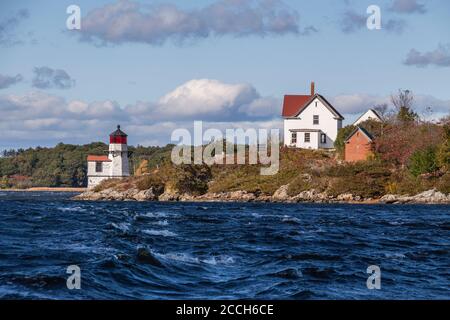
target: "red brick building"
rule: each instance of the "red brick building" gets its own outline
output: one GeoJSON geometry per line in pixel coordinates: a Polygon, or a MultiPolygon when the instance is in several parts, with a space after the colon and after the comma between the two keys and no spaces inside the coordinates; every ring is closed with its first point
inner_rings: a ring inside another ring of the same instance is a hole
{"type": "Polygon", "coordinates": [[[345,142],[345,161],[351,162],[364,161],[372,154],[372,145],[373,139],[372,135],[363,128],[358,126],[349,136],[345,142]]]}

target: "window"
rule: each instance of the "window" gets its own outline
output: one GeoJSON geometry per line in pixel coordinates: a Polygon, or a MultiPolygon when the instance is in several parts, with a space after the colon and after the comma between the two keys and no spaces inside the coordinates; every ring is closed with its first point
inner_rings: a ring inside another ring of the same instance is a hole
{"type": "Polygon", "coordinates": [[[310,133],[305,133],[305,142],[308,143],[310,142],[311,138],[310,133]]]}
{"type": "Polygon", "coordinates": [[[313,124],[315,125],[319,125],[319,115],[314,115],[313,118],[313,124]]]}
{"type": "Polygon", "coordinates": [[[327,142],[327,138],[326,134],[321,134],[321,142],[322,144],[326,144],[327,142]]]}
{"type": "Polygon", "coordinates": [[[291,144],[296,144],[297,142],[297,133],[295,132],[293,132],[291,138],[291,144]]]}
{"type": "Polygon", "coordinates": [[[103,171],[103,165],[102,167],[103,163],[101,162],[96,162],[95,170],[98,174],[99,173],[103,171]]]}
{"type": "Polygon", "coordinates": [[[315,107],[317,107],[318,106],[318,102],[316,101],[315,103],[315,107]]]}

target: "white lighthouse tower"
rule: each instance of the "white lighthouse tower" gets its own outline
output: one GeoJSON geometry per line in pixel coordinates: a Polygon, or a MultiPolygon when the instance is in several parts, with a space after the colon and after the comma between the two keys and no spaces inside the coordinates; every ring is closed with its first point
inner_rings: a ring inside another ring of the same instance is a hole
{"type": "Polygon", "coordinates": [[[117,130],[110,134],[110,143],[109,145],[108,156],[104,155],[89,155],[87,159],[88,165],[88,170],[87,174],[88,178],[88,188],[93,188],[105,179],[116,178],[123,178],[129,176],[129,163],[128,158],[127,135],[120,129],[120,125],[117,125],[117,130]]]}
{"type": "Polygon", "coordinates": [[[108,158],[112,161],[111,170],[111,177],[117,178],[118,177],[129,177],[128,147],[127,149],[127,134],[120,130],[120,125],[118,125],[117,130],[110,134],[109,154],[108,158]]]}

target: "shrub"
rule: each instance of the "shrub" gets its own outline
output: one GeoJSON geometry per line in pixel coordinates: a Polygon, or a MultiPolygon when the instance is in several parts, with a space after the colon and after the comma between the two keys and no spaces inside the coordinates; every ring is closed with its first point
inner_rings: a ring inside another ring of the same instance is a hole
{"type": "Polygon", "coordinates": [[[448,172],[443,176],[442,176],[437,185],[437,189],[441,192],[446,194],[450,194],[450,173],[448,172]]]}
{"type": "Polygon", "coordinates": [[[311,181],[310,181],[303,176],[301,175],[296,178],[289,184],[288,193],[289,196],[293,196],[297,195],[302,192],[305,191],[309,190],[313,188],[312,185],[311,181]]]}
{"type": "Polygon", "coordinates": [[[136,188],[139,190],[147,190],[151,188],[152,188],[157,192],[161,190],[164,190],[165,184],[161,178],[157,175],[151,174],[153,175],[149,175],[141,177],[136,183],[136,188]]]}
{"type": "Polygon", "coordinates": [[[347,163],[347,164],[330,167],[326,173],[327,177],[331,177],[330,181],[330,185],[327,191],[330,195],[336,196],[340,194],[351,193],[351,194],[367,198],[370,197],[377,197],[383,195],[385,191],[385,187],[388,182],[390,175],[389,171],[384,163],[377,161],[365,161],[367,162],[347,163]]]}
{"type": "Polygon", "coordinates": [[[432,147],[429,147],[424,150],[418,150],[414,152],[409,161],[408,167],[411,173],[416,177],[422,174],[429,173],[433,173],[437,171],[438,167],[436,159],[436,148],[432,147]]]}
{"type": "Polygon", "coordinates": [[[121,181],[120,179],[108,179],[101,181],[98,185],[94,187],[93,191],[95,192],[99,192],[107,189],[112,188],[118,185],[121,181]]]}
{"type": "Polygon", "coordinates": [[[196,195],[205,194],[208,190],[208,183],[212,176],[210,167],[203,165],[179,165],[181,166],[176,166],[170,180],[170,184],[180,193],[186,193],[196,195]]]}

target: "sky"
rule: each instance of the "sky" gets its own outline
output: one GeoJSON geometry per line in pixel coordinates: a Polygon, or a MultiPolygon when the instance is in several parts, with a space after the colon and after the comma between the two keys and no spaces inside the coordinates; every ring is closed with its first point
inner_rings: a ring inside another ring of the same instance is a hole
{"type": "Polygon", "coordinates": [[[200,0],[195,1],[107,0],[101,1],[1,0],[0,5],[0,149],[52,146],[60,142],[78,144],[106,140],[118,123],[129,136],[129,143],[136,145],[164,145],[170,142],[173,129],[193,127],[193,121],[204,121],[205,128],[282,128],[281,108],[284,94],[309,94],[310,81],[315,81],[317,92],[325,96],[346,118],[345,124],[349,124],[369,108],[382,103],[390,103],[390,96],[400,89],[410,89],[415,95],[415,109],[422,117],[437,119],[450,113],[450,2],[446,0],[324,0],[310,1],[288,0],[200,0]],[[369,5],[377,5],[381,10],[381,30],[369,30],[366,25],[369,5]],[[81,30],[69,30],[66,25],[69,5],[77,5],[81,11],[81,30]]]}

